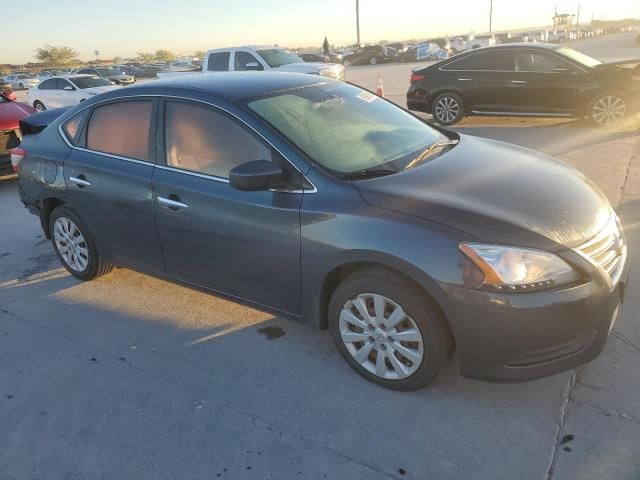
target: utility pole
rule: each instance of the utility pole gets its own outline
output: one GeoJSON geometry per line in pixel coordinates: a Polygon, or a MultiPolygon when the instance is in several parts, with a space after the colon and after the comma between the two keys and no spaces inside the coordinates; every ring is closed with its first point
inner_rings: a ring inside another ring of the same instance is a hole
{"type": "Polygon", "coordinates": [[[359,13],[359,0],[356,0],[356,16],[357,36],[357,46],[360,47],[360,32],[359,13]]]}
{"type": "Polygon", "coordinates": [[[492,22],[493,4],[493,0],[490,0],[490,18],[489,33],[491,36],[492,32],[492,22]]]}

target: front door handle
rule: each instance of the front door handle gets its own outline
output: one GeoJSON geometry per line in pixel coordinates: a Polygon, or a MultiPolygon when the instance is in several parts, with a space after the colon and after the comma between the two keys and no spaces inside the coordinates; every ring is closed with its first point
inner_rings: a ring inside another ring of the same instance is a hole
{"type": "Polygon", "coordinates": [[[511,83],[517,85],[526,85],[527,83],[527,81],[517,80],[512,80],[511,83]]]}
{"type": "Polygon", "coordinates": [[[79,188],[89,187],[92,185],[91,182],[87,181],[83,174],[78,176],[79,177],[70,176],[69,178],[70,182],[75,183],[79,188]]]}
{"type": "Polygon", "coordinates": [[[458,78],[458,81],[472,81],[472,78],[458,78]]]}
{"type": "Polygon", "coordinates": [[[170,195],[169,198],[163,197],[157,197],[158,202],[168,207],[173,210],[177,210],[183,208],[188,208],[189,205],[180,201],[178,195],[170,195]]]}

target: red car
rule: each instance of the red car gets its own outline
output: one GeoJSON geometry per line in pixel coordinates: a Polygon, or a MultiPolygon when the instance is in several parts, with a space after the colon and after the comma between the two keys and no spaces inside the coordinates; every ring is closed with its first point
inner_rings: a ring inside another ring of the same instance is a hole
{"type": "Polygon", "coordinates": [[[23,118],[33,113],[37,113],[35,109],[27,105],[15,101],[16,99],[15,93],[11,91],[2,91],[0,94],[0,173],[11,166],[9,150],[18,145],[20,140],[19,121],[23,118]]]}

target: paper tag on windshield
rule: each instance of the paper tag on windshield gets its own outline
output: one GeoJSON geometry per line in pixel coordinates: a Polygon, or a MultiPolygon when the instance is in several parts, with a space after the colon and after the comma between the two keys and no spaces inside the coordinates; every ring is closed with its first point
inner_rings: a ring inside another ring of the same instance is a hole
{"type": "Polygon", "coordinates": [[[377,96],[369,92],[365,91],[363,91],[357,95],[357,99],[358,98],[368,103],[372,102],[378,98],[377,96]]]}

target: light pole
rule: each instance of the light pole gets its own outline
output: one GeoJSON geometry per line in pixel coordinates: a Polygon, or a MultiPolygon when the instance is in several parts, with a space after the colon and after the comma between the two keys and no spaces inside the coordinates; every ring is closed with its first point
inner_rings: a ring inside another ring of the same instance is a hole
{"type": "Polygon", "coordinates": [[[359,0],[356,0],[356,17],[357,37],[357,45],[359,48],[360,44],[360,34],[359,15],[359,0]]]}
{"type": "Polygon", "coordinates": [[[492,22],[493,4],[493,0],[490,0],[490,18],[489,33],[491,36],[492,32],[492,22]]]}

